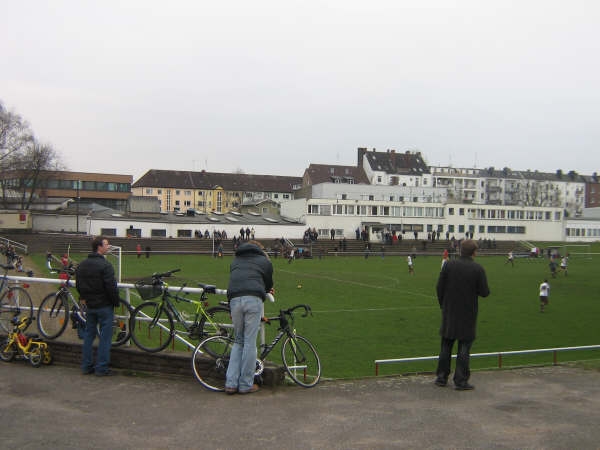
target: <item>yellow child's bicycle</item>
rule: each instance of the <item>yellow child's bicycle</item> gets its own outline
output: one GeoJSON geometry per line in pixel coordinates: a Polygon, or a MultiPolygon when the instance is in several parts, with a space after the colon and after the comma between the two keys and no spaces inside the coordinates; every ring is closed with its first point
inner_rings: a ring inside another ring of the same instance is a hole
{"type": "Polygon", "coordinates": [[[24,331],[31,323],[34,318],[25,316],[20,319],[16,314],[11,321],[13,328],[11,332],[7,336],[0,338],[0,359],[4,361],[9,362],[16,358],[28,360],[33,367],[38,367],[42,364],[51,364],[53,359],[47,344],[39,339],[37,335],[29,333],[25,334],[24,331]]]}

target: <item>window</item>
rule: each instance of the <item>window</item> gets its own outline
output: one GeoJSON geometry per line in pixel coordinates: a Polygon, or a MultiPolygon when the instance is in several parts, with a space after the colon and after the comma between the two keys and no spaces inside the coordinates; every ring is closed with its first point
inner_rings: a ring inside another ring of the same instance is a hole
{"type": "Polygon", "coordinates": [[[180,190],[176,190],[175,193],[175,195],[180,195],[181,190],[180,192],[180,190]]]}
{"type": "Polygon", "coordinates": [[[101,228],[101,232],[100,234],[104,236],[116,236],[116,231],[118,231],[114,228],[101,228]]]}
{"type": "Polygon", "coordinates": [[[310,214],[319,214],[319,205],[310,205],[309,203],[307,213],[310,214]]]}
{"type": "Polygon", "coordinates": [[[377,182],[380,183],[382,182],[382,177],[380,176],[377,177],[377,182]]]}
{"type": "Polygon", "coordinates": [[[458,231],[460,234],[464,233],[465,229],[465,226],[463,225],[459,225],[459,227],[458,231]]]}
{"type": "Polygon", "coordinates": [[[449,208],[448,210],[448,214],[450,215],[454,215],[454,208],[449,208]]]}
{"type": "Polygon", "coordinates": [[[181,230],[177,230],[177,237],[192,237],[192,230],[180,229],[181,230]]]}
{"type": "Polygon", "coordinates": [[[368,198],[369,201],[374,201],[374,197],[373,195],[369,195],[368,198]]]}
{"type": "Polygon", "coordinates": [[[455,226],[453,225],[449,225],[448,228],[448,232],[450,233],[454,233],[455,229],[455,226]]]}
{"type": "Polygon", "coordinates": [[[346,205],[346,214],[349,215],[354,215],[355,212],[354,205],[346,205]]]}
{"type": "Polygon", "coordinates": [[[187,200],[185,201],[184,202],[184,206],[189,207],[191,206],[191,201],[187,200]]]}
{"type": "Polygon", "coordinates": [[[288,194],[283,194],[283,198],[285,199],[289,199],[290,197],[290,195],[288,194]]]}
{"type": "Polygon", "coordinates": [[[151,237],[166,237],[166,229],[152,229],[151,232],[151,237]]]}
{"type": "Polygon", "coordinates": [[[341,194],[341,199],[343,200],[347,200],[347,194],[341,194]]]}
{"type": "Polygon", "coordinates": [[[152,188],[146,188],[145,192],[147,196],[148,195],[152,195],[152,188]]]}
{"type": "Polygon", "coordinates": [[[464,216],[465,213],[465,209],[463,208],[459,208],[459,214],[460,216],[464,216]]]}
{"type": "Polygon", "coordinates": [[[333,214],[338,215],[344,214],[343,213],[344,205],[343,205],[335,204],[337,205],[333,205],[333,214]]]}
{"type": "Polygon", "coordinates": [[[162,189],[157,189],[157,193],[158,195],[162,195],[162,189]]]}
{"type": "Polygon", "coordinates": [[[275,193],[274,195],[273,193],[273,198],[278,199],[279,198],[279,194],[275,193]]]}

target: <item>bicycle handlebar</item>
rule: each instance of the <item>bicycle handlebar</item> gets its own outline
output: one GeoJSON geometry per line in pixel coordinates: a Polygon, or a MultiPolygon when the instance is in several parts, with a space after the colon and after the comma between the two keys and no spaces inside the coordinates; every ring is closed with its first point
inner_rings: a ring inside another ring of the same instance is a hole
{"type": "Polygon", "coordinates": [[[163,278],[170,277],[175,273],[180,271],[182,269],[178,268],[162,273],[153,273],[151,276],[152,278],[157,279],[163,278]]]}
{"type": "Polygon", "coordinates": [[[301,317],[307,317],[309,314],[312,315],[312,311],[310,306],[306,304],[299,304],[295,306],[286,310],[282,310],[284,313],[292,315],[293,311],[300,308],[304,309],[304,313],[301,317]]]}

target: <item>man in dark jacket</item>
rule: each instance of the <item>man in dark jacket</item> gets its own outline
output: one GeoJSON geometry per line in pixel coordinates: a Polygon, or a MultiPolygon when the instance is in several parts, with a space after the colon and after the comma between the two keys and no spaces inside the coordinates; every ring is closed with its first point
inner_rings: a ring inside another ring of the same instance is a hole
{"type": "Polygon", "coordinates": [[[230,267],[230,277],[227,294],[229,301],[235,336],[234,344],[232,348],[227,372],[225,390],[227,394],[233,394],[237,392],[244,394],[258,391],[258,386],[253,383],[257,356],[256,340],[263,311],[263,303],[266,293],[272,291],[273,285],[272,275],[273,271],[272,263],[259,242],[252,240],[239,246],[234,259],[230,267]]]}
{"type": "Polygon", "coordinates": [[[109,251],[110,247],[108,240],[101,235],[92,240],[92,252],[79,265],[76,272],[76,287],[79,293],[81,301],[87,306],[87,316],[82,353],[82,362],[81,369],[83,374],[90,374],[94,373],[98,376],[115,375],[109,369],[113,319],[114,313],[113,308],[119,304],[119,295],[112,265],[103,256],[109,251]],[[99,327],[99,341],[95,369],[92,360],[92,346],[99,327]]]}
{"type": "Polygon", "coordinates": [[[450,261],[443,266],[437,284],[437,296],[442,312],[442,321],[440,329],[441,341],[441,349],[438,362],[435,384],[439,386],[446,386],[448,377],[450,373],[451,355],[454,341],[458,340],[456,367],[453,380],[457,390],[469,390],[474,388],[468,381],[470,376],[469,363],[471,347],[476,335],[476,324],[478,309],[478,297],[486,297],[490,294],[485,272],[482,266],[473,261],[477,248],[476,242],[472,240],[464,240],[461,246],[461,255],[459,259],[450,261]]]}

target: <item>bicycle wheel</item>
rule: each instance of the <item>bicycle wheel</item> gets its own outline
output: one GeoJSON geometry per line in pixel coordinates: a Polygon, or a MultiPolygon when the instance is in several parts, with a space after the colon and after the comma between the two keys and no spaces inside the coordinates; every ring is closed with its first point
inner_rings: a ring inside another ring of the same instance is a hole
{"type": "Polygon", "coordinates": [[[46,347],[47,348],[43,349],[43,356],[42,363],[46,365],[50,365],[53,363],[53,359],[52,354],[51,354],[49,349],[46,347]]]}
{"type": "Polygon", "coordinates": [[[118,306],[114,309],[114,314],[112,336],[112,346],[119,346],[125,343],[130,337],[130,322],[132,314],[132,309],[128,303],[121,299],[118,306]]]}
{"type": "Polygon", "coordinates": [[[0,299],[0,330],[7,333],[12,330],[12,325],[10,322],[13,317],[20,315],[30,318],[33,316],[33,306],[31,298],[28,292],[24,288],[17,286],[7,288],[0,299]]]}
{"type": "Polygon", "coordinates": [[[195,348],[192,359],[192,366],[195,377],[206,389],[213,391],[224,391],[225,387],[226,375],[231,349],[233,345],[233,341],[230,337],[224,336],[212,336],[200,342],[195,348]]]}
{"type": "Polygon", "coordinates": [[[69,317],[68,298],[64,292],[58,291],[59,292],[49,294],[43,299],[38,310],[37,323],[38,329],[41,335],[48,339],[54,339],[62,334],[66,328],[69,317]]]}
{"type": "Polygon", "coordinates": [[[282,346],[282,362],[287,372],[294,382],[303,387],[314,387],[319,381],[321,373],[321,365],[319,357],[313,345],[305,338],[299,335],[287,337],[282,346]]]}
{"type": "Polygon", "coordinates": [[[31,349],[28,356],[29,361],[33,367],[40,367],[44,359],[44,352],[42,348],[39,344],[32,344],[31,349]]]}
{"type": "Polygon", "coordinates": [[[228,306],[221,305],[209,308],[205,311],[207,316],[203,316],[199,322],[199,327],[202,332],[202,337],[221,336],[226,336],[233,337],[233,328],[230,310],[228,306]]]}
{"type": "Polygon", "coordinates": [[[172,316],[166,309],[162,308],[160,303],[154,302],[144,302],[135,308],[131,315],[130,326],[131,338],[140,349],[149,352],[158,352],[167,347],[173,338],[174,328],[174,322],[172,316]]]}
{"type": "Polygon", "coordinates": [[[16,344],[9,337],[5,337],[0,340],[0,358],[2,361],[9,362],[13,360],[17,352],[16,344]]]}

